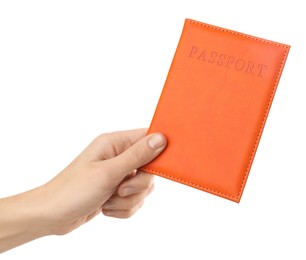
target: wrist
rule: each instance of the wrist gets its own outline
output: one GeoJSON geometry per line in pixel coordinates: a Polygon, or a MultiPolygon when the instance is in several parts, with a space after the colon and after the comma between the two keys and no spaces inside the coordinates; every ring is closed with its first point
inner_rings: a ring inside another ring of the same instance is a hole
{"type": "Polygon", "coordinates": [[[0,253],[41,237],[52,234],[51,233],[48,226],[48,222],[43,209],[43,199],[40,188],[38,188],[33,190],[0,200],[0,253]]]}

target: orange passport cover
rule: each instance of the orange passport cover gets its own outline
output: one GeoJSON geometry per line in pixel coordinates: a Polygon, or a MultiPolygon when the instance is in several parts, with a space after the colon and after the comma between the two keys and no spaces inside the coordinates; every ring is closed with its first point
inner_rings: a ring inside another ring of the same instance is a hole
{"type": "Polygon", "coordinates": [[[144,171],[164,177],[222,197],[236,202],[240,201],[271,105],[290,47],[287,45],[192,20],[186,19],[181,36],[161,95],[153,118],[148,133],[161,132],[167,137],[168,143],[166,150],[157,158],[142,168],[144,171]]]}

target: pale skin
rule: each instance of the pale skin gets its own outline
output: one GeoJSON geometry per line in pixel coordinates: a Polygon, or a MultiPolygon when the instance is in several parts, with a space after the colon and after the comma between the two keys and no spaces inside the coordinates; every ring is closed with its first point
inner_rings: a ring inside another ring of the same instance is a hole
{"type": "Polygon", "coordinates": [[[64,235],[84,224],[102,212],[104,215],[119,218],[127,218],[133,215],[142,205],[146,196],[153,191],[153,175],[135,170],[152,160],[160,154],[166,146],[166,139],[161,133],[146,135],[146,128],[126,131],[104,134],[98,137],[71,163],[61,172],[46,184],[29,191],[10,197],[0,199],[0,253],[41,237],[51,235],[64,235]]]}

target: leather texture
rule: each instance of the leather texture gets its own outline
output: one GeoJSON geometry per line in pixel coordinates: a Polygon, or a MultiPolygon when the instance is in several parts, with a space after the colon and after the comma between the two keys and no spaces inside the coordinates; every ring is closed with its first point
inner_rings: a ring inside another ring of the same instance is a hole
{"type": "Polygon", "coordinates": [[[240,201],[274,96],[289,50],[290,46],[238,32],[195,21],[190,19],[186,19],[178,46],[176,51],[148,133],[159,132],[164,133],[168,140],[168,145],[165,151],[153,161],[142,168],[141,170],[176,181],[236,202],[240,201]]]}

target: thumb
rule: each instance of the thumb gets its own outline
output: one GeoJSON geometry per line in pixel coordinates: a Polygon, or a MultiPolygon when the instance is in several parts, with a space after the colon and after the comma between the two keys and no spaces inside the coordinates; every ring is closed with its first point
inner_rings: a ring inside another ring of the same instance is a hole
{"type": "Polygon", "coordinates": [[[160,133],[155,133],[142,138],[131,146],[121,154],[113,158],[108,160],[110,172],[114,180],[120,181],[128,175],[134,170],[150,162],[156,157],[165,149],[167,142],[165,136],[160,133]]]}

